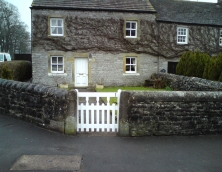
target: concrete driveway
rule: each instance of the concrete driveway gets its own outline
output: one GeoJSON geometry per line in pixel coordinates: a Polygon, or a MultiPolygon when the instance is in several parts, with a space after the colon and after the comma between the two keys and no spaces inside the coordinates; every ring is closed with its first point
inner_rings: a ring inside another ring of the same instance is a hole
{"type": "MultiPolygon", "coordinates": [[[[23,121],[0,115],[0,171],[5,172],[9,171],[16,162],[24,155],[45,155],[54,156],[52,155],[63,156],[65,155],[70,156],[81,157],[81,167],[75,171],[94,172],[144,172],[222,172],[222,135],[188,136],[178,136],[158,137],[154,136],[150,137],[132,138],[123,138],[115,136],[106,136],[88,135],[84,134],[75,136],[67,136],[45,130],[23,121]]],[[[28,170],[31,171],[39,171],[37,170],[28,170]]]]}

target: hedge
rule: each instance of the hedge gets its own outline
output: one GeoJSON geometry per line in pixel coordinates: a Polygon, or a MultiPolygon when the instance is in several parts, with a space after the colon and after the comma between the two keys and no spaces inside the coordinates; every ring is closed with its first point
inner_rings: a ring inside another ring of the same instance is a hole
{"type": "Polygon", "coordinates": [[[0,63],[0,78],[7,79],[9,79],[17,81],[26,81],[32,78],[32,66],[31,62],[27,61],[20,61],[15,60],[17,61],[8,61],[0,63]]]}

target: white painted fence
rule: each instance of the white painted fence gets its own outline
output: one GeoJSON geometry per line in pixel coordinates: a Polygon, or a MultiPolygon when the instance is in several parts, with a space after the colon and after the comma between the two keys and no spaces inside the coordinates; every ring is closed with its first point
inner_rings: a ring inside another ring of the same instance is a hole
{"type": "Polygon", "coordinates": [[[119,89],[117,93],[105,92],[79,92],[76,89],[77,93],[77,132],[118,132],[119,116],[119,101],[120,95],[121,89],[120,91],[119,89]],[[110,105],[110,99],[111,97],[115,97],[117,98],[117,102],[110,105]],[[107,100],[106,102],[103,100],[107,100]]]}

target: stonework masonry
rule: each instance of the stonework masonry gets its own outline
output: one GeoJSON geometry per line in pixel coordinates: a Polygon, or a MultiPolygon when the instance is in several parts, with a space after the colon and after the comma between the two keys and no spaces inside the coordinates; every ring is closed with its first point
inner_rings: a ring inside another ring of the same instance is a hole
{"type": "Polygon", "coordinates": [[[125,127],[120,127],[120,135],[127,136],[137,136],[166,135],[192,135],[211,134],[222,133],[222,92],[211,92],[189,91],[176,91],[152,92],[124,91],[121,93],[120,106],[120,124],[125,127]]]}
{"type": "MultiPolygon", "coordinates": [[[[62,90],[55,87],[48,87],[43,85],[39,85],[8,80],[0,79],[0,114],[10,116],[24,120],[35,124],[44,128],[69,134],[70,128],[70,124],[68,127],[69,122],[66,122],[66,119],[72,117],[76,113],[69,113],[71,112],[75,112],[75,103],[72,99],[74,98],[76,102],[76,96],[74,92],[74,96],[71,91],[62,90]]],[[[71,130],[75,130],[75,125],[74,127],[72,123],[71,130]]]]}
{"type": "MultiPolygon", "coordinates": [[[[163,135],[188,135],[211,134],[222,133],[222,91],[163,91],[159,92],[139,91],[122,91],[120,96],[119,113],[119,136],[140,136],[163,135]]],[[[64,90],[53,87],[15,81],[0,79],[0,114],[10,116],[24,120],[45,128],[67,134],[77,134],[77,92],[74,90],[64,90]]]]}
{"type": "Polygon", "coordinates": [[[157,78],[161,78],[166,81],[167,85],[171,88],[176,91],[222,91],[222,82],[218,82],[204,79],[195,77],[188,77],[180,75],[169,74],[165,73],[156,73],[152,75],[152,77],[157,78]]]}
{"type": "MultiPolygon", "coordinates": [[[[112,54],[102,52],[104,53],[96,53],[92,54],[93,58],[89,63],[89,71],[88,75],[89,79],[89,86],[94,86],[101,82],[105,86],[139,86],[143,85],[145,80],[150,77],[152,73],[156,73],[158,71],[157,62],[158,61],[157,57],[151,55],[143,54],[138,55],[130,53],[112,54]],[[133,74],[126,74],[124,71],[124,57],[137,57],[137,73],[133,74]]],[[[74,59],[79,57],[75,54],[77,53],[69,52],[64,52],[65,64],[65,70],[64,74],[53,74],[49,73],[48,68],[48,60],[50,52],[48,54],[44,52],[32,53],[33,69],[33,83],[43,84],[47,85],[56,86],[62,83],[67,83],[74,86],[75,78],[75,72],[74,63],[75,63],[74,59]]],[[[52,50],[51,54],[54,52],[52,50]]]]}
{"type": "Polygon", "coordinates": [[[155,14],[131,13],[120,12],[90,11],[46,10],[42,9],[43,10],[32,10],[33,36],[32,58],[33,68],[33,83],[39,84],[40,83],[47,85],[55,86],[64,83],[74,86],[75,82],[75,58],[82,57],[77,54],[86,53],[91,53],[93,57],[92,61],[89,61],[88,71],[89,69],[88,77],[89,81],[88,86],[94,86],[102,81],[104,86],[140,86],[144,84],[144,80],[151,76],[151,74],[158,71],[158,57],[144,53],[137,54],[130,51],[126,51],[123,47],[127,48],[127,44],[122,46],[120,38],[126,41],[123,37],[124,29],[124,20],[134,20],[138,21],[138,33],[138,37],[135,39],[127,39],[138,48],[137,42],[147,34],[140,30],[148,30],[141,25],[140,21],[144,21],[155,22],[155,14]],[[63,37],[50,37],[49,22],[50,17],[60,17],[64,18],[65,32],[63,37]],[[52,74],[50,70],[50,55],[60,55],[64,57],[64,74],[52,74]],[[124,70],[125,56],[136,57],[137,59],[137,72],[134,74],[125,74],[124,70]],[[108,40],[109,34],[116,41],[108,40]],[[81,28],[85,27],[85,22],[89,28],[83,29],[81,28]],[[100,29],[100,25],[105,26],[100,29]],[[108,23],[113,21],[115,23],[108,23]]]}

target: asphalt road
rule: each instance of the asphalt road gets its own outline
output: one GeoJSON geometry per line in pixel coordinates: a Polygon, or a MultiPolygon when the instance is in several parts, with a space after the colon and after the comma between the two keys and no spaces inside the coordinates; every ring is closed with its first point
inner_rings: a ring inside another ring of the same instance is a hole
{"type": "Polygon", "coordinates": [[[188,136],[172,136],[160,137],[154,136],[150,137],[130,138],[129,137],[123,138],[115,136],[104,136],[86,135],[68,136],[45,130],[23,121],[0,115],[0,171],[5,172],[9,171],[13,164],[23,155],[76,155],[82,157],[81,166],[81,171],[88,172],[161,172],[222,172],[222,135],[188,136]]]}

